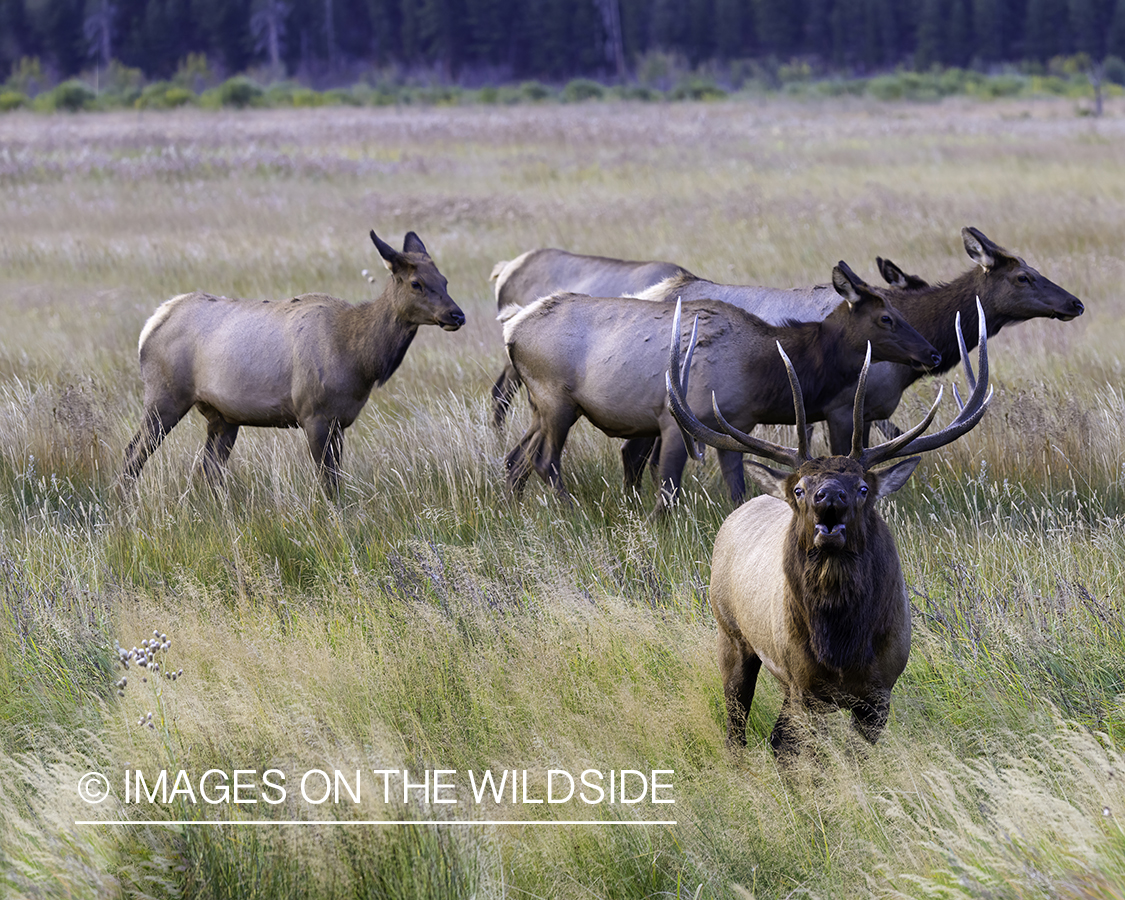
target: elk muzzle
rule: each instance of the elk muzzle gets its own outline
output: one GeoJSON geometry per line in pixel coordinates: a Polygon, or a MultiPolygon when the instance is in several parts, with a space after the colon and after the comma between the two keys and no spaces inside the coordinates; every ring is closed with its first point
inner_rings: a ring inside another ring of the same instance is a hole
{"type": "Polygon", "coordinates": [[[811,507],[814,519],[813,545],[820,550],[842,550],[847,542],[847,528],[846,521],[849,517],[854,501],[844,484],[836,479],[829,479],[816,488],[811,499],[811,507]]]}

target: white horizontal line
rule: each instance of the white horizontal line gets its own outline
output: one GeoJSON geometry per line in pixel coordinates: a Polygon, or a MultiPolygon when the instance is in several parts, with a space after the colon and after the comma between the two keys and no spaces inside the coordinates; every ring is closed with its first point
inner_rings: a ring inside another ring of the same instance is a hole
{"type": "Polygon", "coordinates": [[[498,819],[494,820],[75,820],[74,825],[103,825],[170,826],[221,826],[225,825],[284,826],[437,826],[441,827],[462,826],[517,825],[522,826],[621,826],[625,827],[650,826],[676,826],[677,820],[637,821],[590,820],[516,820],[498,819]]]}

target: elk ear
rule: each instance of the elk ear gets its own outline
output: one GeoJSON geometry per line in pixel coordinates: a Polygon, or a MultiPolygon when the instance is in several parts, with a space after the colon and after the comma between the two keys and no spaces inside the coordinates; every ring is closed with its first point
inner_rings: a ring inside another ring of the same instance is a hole
{"type": "Polygon", "coordinates": [[[869,472],[869,475],[874,475],[876,479],[876,485],[875,500],[886,496],[900,489],[907,481],[914,471],[921,460],[921,457],[910,457],[888,468],[869,472]]]}
{"type": "Polygon", "coordinates": [[[403,252],[408,253],[420,253],[429,256],[428,251],[419,237],[412,230],[405,235],[403,252]]]}
{"type": "Polygon", "coordinates": [[[786,486],[791,473],[776,470],[756,461],[750,460],[747,463],[749,475],[766,493],[779,499],[787,501],[786,486]]]}
{"type": "Polygon", "coordinates": [[[849,266],[843,261],[839,261],[832,274],[833,287],[853,309],[860,304],[874,296],[869,286],[851,270],[849,266]]]}
{"type": "Polygon", "coordinates": [[[966,251],[971,259],[987,271],[991,269],[1001,261],[1015,259],[1012,255],[989,239],[976,228],[966,226],[962,230],[962,235],[966,251]]]}
{"type": "Polygon", "coordinates": [[[876,260],[877,268],[881,276],[890,286],[901,289],[906,286],[906,277],[903,271],[890,260],[877,257],[876,260]]]}
{"type": "Polygon", "coordinates": [[[370,236],[374,244],[384,261],[386,268],[393,272],[405,262],[400,253],[380,239],[373,230],[370,230],[370,236]]]}

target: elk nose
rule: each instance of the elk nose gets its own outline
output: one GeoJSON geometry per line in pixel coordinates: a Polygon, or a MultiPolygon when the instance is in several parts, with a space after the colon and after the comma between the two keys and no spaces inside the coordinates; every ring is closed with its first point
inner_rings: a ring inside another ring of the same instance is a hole
{"type": "Polygon", "coordinates": [[[827,507],[846,504],[847,500],[847,493],[837,485],[826,485],[817,490],[814,495],[814,502],[817,507],[827,507]]]}

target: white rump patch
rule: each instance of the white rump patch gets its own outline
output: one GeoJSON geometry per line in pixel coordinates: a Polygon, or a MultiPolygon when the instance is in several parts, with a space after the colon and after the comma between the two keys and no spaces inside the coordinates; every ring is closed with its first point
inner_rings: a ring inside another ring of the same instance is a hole
{"type": "Polygon", "coordinates": [[[664,300],[669,292],[679,285],[684,283],[686,279],[682,276],[678,274],[670,276],[655,284],[641,291],[624,295],[625,296],[651,301],[660,301],[664,300]]]}
{"type": "Polygon", "coordinates": [[[521,323],[530,318],[537,317],[553,306],[557,297],[567,295],[567,291],[559,291],[540,298],[525,307],[521,307],[513,305],[504,309],[497,317],[503,324],[505,347],[510,343],[511,336],[521,323]]]}
{"type": "Polygon", "coordinates": [[[147,340],[152,333],[167,317],[175,304],[192,294],[181,294],[162,303],[146,322],[141,331],[138,342],[138,355],[142,350],[147,340]]]}
{"type": "Polygon", "coordinates": [[[511,261],[498,263],[493,268],[490,280],[496,279],[495,292],[495,296],[498,302],[501,291],[506,281],[517,268],[526,260],[528,256],[535,252],[534,249],[521,254],[511,261]]]}

